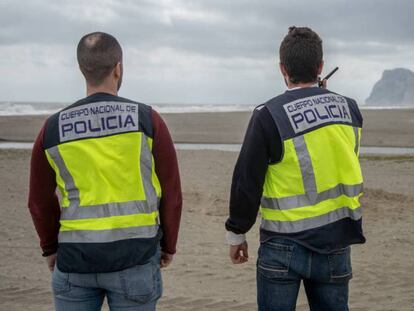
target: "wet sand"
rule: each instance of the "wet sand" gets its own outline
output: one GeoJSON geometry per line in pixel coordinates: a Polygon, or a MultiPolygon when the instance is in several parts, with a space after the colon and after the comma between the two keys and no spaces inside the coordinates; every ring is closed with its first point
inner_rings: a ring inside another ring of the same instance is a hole
{"type": "MultiPolygon", "coordinates": [[[[241,143],[243,139],[246,128],[252,112],[220,112],[218,113],[176,113],[162,114],[169,128],[175,142],[198,143],[241,143]]],[[[414,109],[399,109],[397,110],[362,110],[364,121],[364,125],[362,137],[362,146],[413,147],[414,147],[414,109]]],[[[0,116],[0,140],[17,141],[33,141],[44,123],[47,116],[0,116]]]]}

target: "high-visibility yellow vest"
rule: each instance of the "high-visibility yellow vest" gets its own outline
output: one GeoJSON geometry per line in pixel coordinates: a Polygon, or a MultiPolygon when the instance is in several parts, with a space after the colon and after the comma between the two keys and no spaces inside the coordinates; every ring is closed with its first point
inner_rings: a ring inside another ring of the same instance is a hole
{"type": "Polygon", "coordinates": [[[354,220],[360,219],[362,215],[360,204],[360,198],[362,194],[363,182],[358,156],[361,136],[362,118],[355,101],[323,89],[314,89],[311,96],[307,95],[305,91],[299,94],[287,92],[265,104],[272,116],[281,135],[283,148],[283,155],[280,163],[270,164],[266,174],[261,203],[262,229],[280,233],[294,233],[317,228],[327,225],[348,217],[354,220]]]}
{"type": "Polygon", "coordinates": [[[152,238],[157,235],[159,224],[158,206],[161,195],[161,189],[154,167],[154,160],[152,154],[152,127],[150,111],[141,104],[130,102],[115,101],[113,102],[98,102],[78,104],[55,115],[49,120],[45,135],[45,150],[47,158],[56,175],[56,180],[61,196],[61,213],[59,237],[59,243],[104,243],[137,238],[152,238]]]}

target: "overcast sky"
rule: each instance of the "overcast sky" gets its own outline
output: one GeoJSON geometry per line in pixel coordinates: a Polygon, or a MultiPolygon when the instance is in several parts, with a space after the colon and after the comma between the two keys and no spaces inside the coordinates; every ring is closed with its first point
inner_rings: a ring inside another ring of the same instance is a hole
{"type": "Polygon", "coordinates": [[[325,72],[336,66],[341,68],[330,80],[330,89],[357,99],[361,104],[368,97],[373,85],[380,77],[384,69],[403,67],[414,70],[414,0],[371,0],[349,1],[316,0],[312,1],[240,0],[229,1],[223,0],[158,0],[140,1],[136,0],[64,1],[49,0],[11,1],[0,0],[0,101],[47,101],[70,102],[84,96],[84,83],[76,62],[76,46],[81,36],[91,31],[105,31],[117,37],[124,50],[124,81],[120,95],[148,103],[236,103],[259,104],[284,90],[284,83],[277,69],[279,45],[290,25],[310,26],[322,37],[324,44],[325,72]]]}

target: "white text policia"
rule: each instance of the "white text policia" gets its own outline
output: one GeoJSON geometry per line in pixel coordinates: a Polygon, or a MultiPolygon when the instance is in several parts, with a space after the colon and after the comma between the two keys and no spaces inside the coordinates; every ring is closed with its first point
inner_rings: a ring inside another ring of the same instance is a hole
{"type": "Polygon", "coordinates": [[[137,126],[135,118],[133,117],[137,112],[137,107],[134,105],[119,105],[109,104],[107,105],[103,105],[91,106],[86,108],[78,109],[66,112],[64,111],[60,114],[61,128],[61,134],[64,138],[68,133],[81,134],[126,128],[134,128],[137,126]]]}
{"type": "Polygon", "coordinates": [[[322,96],[318,96],[310,97],[291,103],[284,105],[284,108],[287,113],[294,128],[296,130],[301,127],[301,123],[305,123],[307,129],[311,124],[315,125],[335,120],[351,123],[352,119],[350,115],[349,108],[345,98],[341,96],[329,95],[324,95],[322,96]]]}

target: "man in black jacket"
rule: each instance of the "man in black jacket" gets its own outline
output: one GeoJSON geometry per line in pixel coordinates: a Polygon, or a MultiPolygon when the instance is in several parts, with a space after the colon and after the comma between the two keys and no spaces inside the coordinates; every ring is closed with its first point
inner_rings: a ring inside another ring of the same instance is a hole
{"type": "Polygon", "coordinates": [[[257,265],[257,286],[259,310],[294,310],[301,280],[303,280],[311,310],[348,310],[348,283],[352,276],[350,257],[350,244],[365,243],[361,225],[362,209],[358,201],[362,193],[362,176],[358,158],[362,117],[355,101],[327,90],[325,80],[322,88],[318,87],[318,79],[323,67],[322,39],[307,27],[291,27],[280,47],[280,69],[288,88],[286,92],[257,107],[252,115],[234,172],[231,190],[230,215],[226,223],[227,239],[230,246],[230,258],[235,265],[248,261],[248,249],[245,234],[254,224],[260,207],[262,218],[260,234],[261,243],[257,265]]]}

